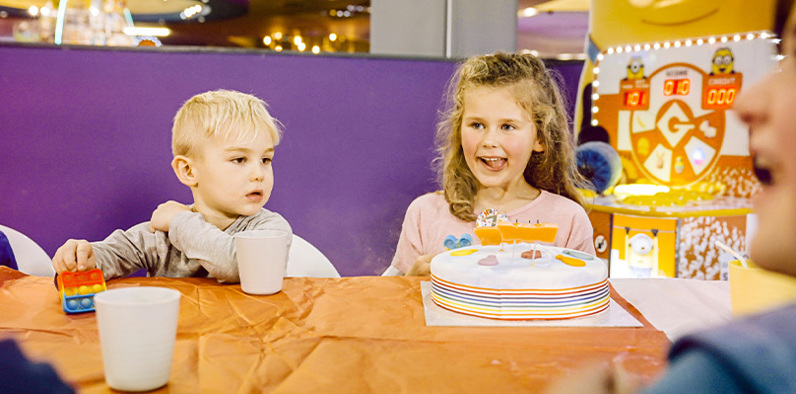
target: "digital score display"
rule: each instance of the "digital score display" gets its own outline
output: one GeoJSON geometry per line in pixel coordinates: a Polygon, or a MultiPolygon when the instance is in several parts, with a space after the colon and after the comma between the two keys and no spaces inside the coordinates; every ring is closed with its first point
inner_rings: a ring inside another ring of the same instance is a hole
{"type": "Polygon", "coordinates": [[[702,109],[726,110],[731,108],[741,88],[743,76],[740,72],[727,75],[712,75],[707,77],[702,88],[702,109]]]}
{"type": "Polygon", "coordinates": [[[707,90],[707,94],[706,103],[711,106],[717,105],[720,106],[725,105],[729,107],[733,103],[737,93],[737,88],[733,86],[726,86],[722,87],[712,87],[707,90]]]}
{"type": "Polygon", "coordinates": [[[669,96],[676,95],[685,96],[690,93],[690,79],[671,79],[665,80],[663,92],[664,92],[664,96],[669,96]]]}
{"type": "MultiPolygon", "coordinates": [[[[741,86],[732,84],[734,85],[710,86],[705,87],[702,92],[703,94],[702,101],[704,109],[718,109],[723,110],[731,107],[741,86]]],[[[664,96],[688,96],[691,92],[691,82],[689,78],[683,79],[668,79],[664,81],[663,90],[664,96]]],[[[722,82],[727,82],[734,83],[741,78],[730,77],[732,78],[724,77],[722,82]]],[[[626,96],[625,101],[628,107],[628,99],[626,96]]],[[[713,78],[714,81],[718,81],[718,78],[713,78]]]]}
{"type": "Polygon", "coordinates": [[[647,106],[648,102],[648,92],[641,90],[631,90],[624,93],[623,105],[627,108],[632,108],[634,109],[647,106]]]}
{"type": "MultiPolygon", "coordinates": [[[[741,87],[742,75],[740,73],[730,76],[709,76],[702,84],[701,94],[702,108],[706,109],[725,110],[731,107],[741,87]]],[[[632,81],[623,81],[620,85],[621,104],[623,108],[631,110],[648,110],[650,103],[650,92],[648,79],[632,81]]],[[[678,79],[667,79],[663,81],[663,96],[669,98],[680,96],[688,96],[692,93],[691,89],[692,85],[691,78],[680,78],[678,79]]]]}
{"type": "Polygon", "coordinates": [[[641,79],[629,80],[624,80],[620,82],[620,95],[622,106],[623,108],[631,110],[648,110],[650,103],[650,87],[649,80],[645,78],[641,79]]]}

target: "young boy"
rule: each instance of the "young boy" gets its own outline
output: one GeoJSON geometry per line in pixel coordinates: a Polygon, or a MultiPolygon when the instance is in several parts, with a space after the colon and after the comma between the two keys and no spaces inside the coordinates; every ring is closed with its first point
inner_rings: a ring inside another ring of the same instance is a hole
{"type": "Polygon", "coordinates": [[[244,230],[277,229],[293,233],[288,223],[281,215],[262,208],[272,192],[274,148],[280,141],[280,130],[266,109],[263,101],[251,95],[225,90],[218,90],[197,95],[188,100],[176,114],[172,131],[173,169],[180,182],[191,188],[195,204],[188,206],[171,200],[159,205],[148,222],[141,223],[126,231],[116,230],[103,241],[90,243],[85,240],[69,240],[56,251],[53,261],[55,272],[90,270],[96,267],[102,269],[106,279],[127,276],[144,267],[149,276],[184,277],[213,277],[222,282],[239,282],[233,234],[244,230]]]}

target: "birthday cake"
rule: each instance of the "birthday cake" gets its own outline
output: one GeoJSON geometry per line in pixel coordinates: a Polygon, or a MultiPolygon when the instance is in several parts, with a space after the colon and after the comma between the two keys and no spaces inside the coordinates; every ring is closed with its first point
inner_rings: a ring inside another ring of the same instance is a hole
{"type": "Polygon", "coordinates": [[[492,220],[484,226],[480,218],[476,233],[483,244],[450,250],[434,257],[431,262],[432,299],[435,304],[445,309],[468,315],[501,320],[568,319],[594,315],[607,310],[609,306],[608,270],[605,263],[587,253],[546,245],[538,245],[536,241],[553,242],[557,226],[549,224],[529,224],[509,223],[504,220],[492,220]]]}

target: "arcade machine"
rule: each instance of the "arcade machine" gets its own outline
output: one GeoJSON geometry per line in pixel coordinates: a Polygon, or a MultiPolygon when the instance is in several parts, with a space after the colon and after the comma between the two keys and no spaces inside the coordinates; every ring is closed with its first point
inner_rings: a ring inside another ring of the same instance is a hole
{"type": "Polygon", "coordinates": [[[776,63],[776,38],[767,30],[611,46],[598,53],[593,69],[591,127],[601,126],[607,131],[610,144],[620,155],[625,181],[593,199],[590,214],[595,231],[595,245],[600,257],[609,259],[610,277],[677,277],[715,279],[726,278],[726,262],[730,260],[714,243],[719,241],[739,251],[746,251],[746,235],[754,229],[750,198],[759,186],[752,172],[752,161],[748,147],[749,131],[732,110],[733,102],[744,89],[765,76],[776,63]]]}

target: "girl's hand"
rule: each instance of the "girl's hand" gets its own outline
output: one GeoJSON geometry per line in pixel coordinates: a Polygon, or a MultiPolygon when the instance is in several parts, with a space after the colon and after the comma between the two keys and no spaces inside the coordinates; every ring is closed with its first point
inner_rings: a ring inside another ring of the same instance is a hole
{"type": "Polygon", "coordinates": [[[167,201],[167,202],[160,204],[157,209],[153,213],[150,222],[150,230],[153,232],[159,230],[159,231],[168,232],[170,220],[178,213],[185,211],[190,211],[190,207],[175,201],[167,201]]]}
{"type": "Polygon", "coordinates": [[[430,275],[430,263],[435,254],[430,254],[421,256],[417,259],[411,268],[406,272],[405,276],[426,276],[430,275]]]}
{"type": "Polygon", "coordinates": [[[66,271],[74,272],[77,271],[86,271],[96,268],[96,259],[91,244],[85,240],[80,240],[70,239],[62,246],[57,250],[53,258],[52,263],[54,270],[59,274],[66,271]]]}

